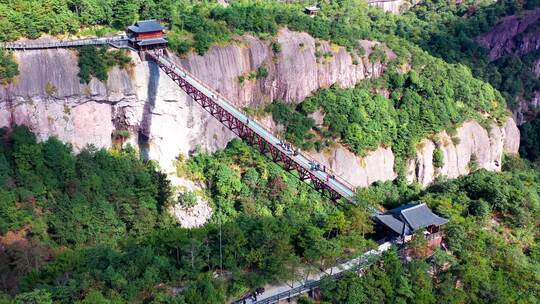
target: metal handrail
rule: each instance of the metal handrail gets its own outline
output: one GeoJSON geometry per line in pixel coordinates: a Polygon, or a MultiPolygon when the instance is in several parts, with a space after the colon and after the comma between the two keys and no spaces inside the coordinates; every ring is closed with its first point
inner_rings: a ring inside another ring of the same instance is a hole
{"type": "Polygon", "coordinates": [[[98,45],[111,44],[119,42],[127,42],[128,38],[124,35],[117,36],[113,36],[104,38],[97,37],[93,38],[88,38],[78,39],[66,41],[52,42],[32,43],[18,42],[4,43],[0,43],[0,48],[15,50],[19,49],[23,50],[30,49],[42,49],[64,47],[70,47],[88,45],[98,45]]]}
{"type": "MultiPolygon", "coordinates": [[[[380,245],[378,249],[370,250],[360,257],[350,260],[350,262],[358,263],[350,268],[331,275],[328,275],[334,280],[338,280],[342,278],[345,271],[359,271],[369,266],[380,257],[382,253],[395,246],[395,241],[391,240],[380,245]]],[[[324,276],[320,278],[321,279],[309,281],[301,285],[261,300],[257,300],[245,303],[254,304],[269,304],[276,303],[281,300],[285,300],[310,291],[318,287],[323,279],[329,276],[324,276]]],[[[233,301],[234,304],[242,304],[246,299],[240,299],[242,300],[233,301]]]]}
{"type": "MultiPolygon", "coordinates": [[[[157,52],[149,52],[146,54],[156,61],[162,60],[166,66],[179,70],[183,75],[182,77],[186,77],[188,76],[193,79],[196,83],[211,93],[213,99],[220,100],[220,99],[229,107],[240,113],[246,117],[250,117],[246,113],[237,107],[232,103],[228,99],[212,88],[210,87],[204,82],[182,67],[173,62],[171,59],[166,56],[164,56],[157,52]]],[[[348,189],[354,196],[354,187],[340,177],[341,178],[333,178],[344,187],[348,189]]],[[[254,120],[263,130],[274,138],[281,139],[280,137],[273,134],[273,132],[269,131],[267,126],[265,124],[261,124],[258,120],[254,120]]],[[[301,152],[303,158],[313,163],[319,163],[314,160],[312,156],[307,155],[303,152],[301,152]]],[[[350,200],[354,201],[354,197],[350,197],[350,198],[346,195],[340,194],[350,200]]],[[[330,175],[326,171],[325,174],[330,175]]]]}

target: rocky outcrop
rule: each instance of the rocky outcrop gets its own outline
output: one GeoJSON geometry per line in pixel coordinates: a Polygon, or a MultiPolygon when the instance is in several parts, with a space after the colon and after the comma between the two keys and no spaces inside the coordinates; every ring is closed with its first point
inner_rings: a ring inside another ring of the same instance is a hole
{"type": "Polygon", "coordinates": [[[325,166],[329,168],[339,176],[356,187],[366,187],[375,182],[380,181],[387,181],[392,180],[397,176],[394,172],[394,155],[391,149],[381,147],[376,150],[369,153],[364,157],[357,156],[344,147],[340,146],[330,151],[312,154],[312,157],[325,166]]]}
{"type": "MultiPolygon", "coordinates": [[[[212,217],[212,210],[207,202],[203,200],[200,196],[197,196],[197,201],[194,206],[186,207],[179,204],[174,205],[169,208],[169,212],[175,217],[182,227],[187,228],[193,228],[202,226],[212,217]]],[[[196,192],[201,188],[191,181],[175,176],[170,176],[171,183],[176,185],[177,191],[183,192],[188,191],[196,192]]]]}
{"type": "MultiPolygon", "coordinates": [[[[333,45],[325,41],[319,41],[307,34],[281,29],[277,37],[277,41],[281,49],[277,54],[273,52],[270,41],[262,41],[246,34],[243,38],[242,43],[229,45],[224,47],[212,47],[204,56],[192,55],[177,61],[203,81],[211,85],[223,95],[233,101],[238,106],[256,106],[277,99],[289,102],[297,102],[302,100],[317,89],[337,84],[343,87],[352,87],[362,79],[380,76],[384,70],[384,66],[378,63],[373,64],[368,59],[371,49],[378,42],[360,41],[359,46],[363,47],[367,54],[361,57],[347,52],[345,48],[333,45]],[[247,76],[251,72],[255,72],[259,67],[264,67],[268,72],[268,76],[261,79],[239,81],[239,76],[247,76]]],[[[388,58],[394,58],[395,54],[388,50],[388,58]]]]}
{"type": "Polygon", "coordinates": [[[436,140],[424,139],[417,147],[417,157],[408,161],[408,172],[407,177],[410,182],[417,182],[423,185],[427,185],[434,181],[437,177],[442,176],[450,178],[455,178],[469,173],[471,169],[482,168],[492,171],[501,171],[502,157],[504,153],[509,154],[517,154],[519,147],[519,132],[514,121],[510,117],[504,126],[492,125],[489,131],[485,129],[475,121],[469,121],[464,123],[457,131],[456,135],[451,137],[444,131],[435,136],[436,140]],[[444,163],[442,167],[436,169],[433,163],[433,153],[436,148],[441,149],[444,156],[444,163]]]}
{"type": "MultiPolygon", "coordinates": [[[[489,59],[493,61],[505,56],[513,55],[518,56],[523,56],[536,51],[540,48],[540,7],[534,10],[521,12],[520,14],[505,17],[492,29],[488,32],[477,37],[476,40],[489,51],[489,59]]],[[[537,115],[540,104],[540,91],[528,92],[530,97],[526,98],[522,97],[518,97],[513,108],[514,118],[519,125],[532,119],[537,115]]],[[[540,59],[537,59],[533,66],[533,70],[538,78],[540,75],[540,59]]]]}
{"type": "Polygon", "coordinates": [[[515,155],[519,153],[520,137],[520,132],[514,120],[510,119],[504,124],[504,132],[505,136],[504,140],[503,149],[504,152],[511,155],[515,155]]]}
{"type": "MultiPolygon", "coordinates": [[[[533,91],[532,97],[526,99],[522,97],[518,97],[517,104],[514,110],[513,109],[515,121],[520,125],[526,122],[534,119],[537,115],[540,108],[540,91],[533,91]]],[[[540,58],[534,62],[534,72],[536,77],[540,77],[540,58]]]]}
{"type": "MultiPolygon", "coordinates": [[[[407,179],[411,182],[417,182],[423,185],[427,185],[434,181],[439,175],[453,178],[470,173],[471,167],[484,168],[491,171],[500,171],[501,167],[503,154],[517,154],[519,147],[519,130],[511,117],[503,126],[492,125],[489,131],[474,121],[468,121],[458,128],[456,135],[452,138],[444,131],[436,135],[437,143],[429,139],[423,140],[417,147],[417,155],[414,159],[410,159],[407,164],[407,179]],[[433,152],[438,144],[444,155],[444,165],[440,168],[435,168],[433,164],[433,152]]],[[[394,169],[394,155],[391,148],[380,147],[363,157],[357,156],[344,147],[340,146],[330,151],[312,154],[311,156],[323,165],[332,170],[339,176],[356,186],[365,187],[375,182],[393,180],[396,176],[394,169]]]]}
{"type": "Polygon", "coordinates": [[[530,11],[526,11],[518,15],[514,15],[503,18],[493,29],[488,32],[477,37],[477,41],[483,46],[489,50],[489,59],[493,61],[501,57],[511,54],[521,56],[536,50],[540,47],[540,8],[530,11]]]}
{"type": "Polygon", "coordinates": [[[24,124],[30,126],[41,139],[54,135],[67,142],[72,143],[75,149],[79,150],[88,144],[92,144],[99,147],[109,147],[114,126],[113,116],[115,109],[111,104],[131,104],[137,100],[131,78],[126,70],[112,69],[106,84],[93,79],[88,85],[79,83],[76,53],[66,50],[20,51],[15,54],[18,63],[21,76],[17,78],[15,83],[0,89],[0,127],[16,124],[24,124]]]}

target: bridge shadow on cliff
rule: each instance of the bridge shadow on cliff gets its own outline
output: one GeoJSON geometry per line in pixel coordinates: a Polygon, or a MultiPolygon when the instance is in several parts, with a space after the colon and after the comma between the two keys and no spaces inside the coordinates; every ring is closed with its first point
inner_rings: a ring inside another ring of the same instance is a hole
{"type": "Polygon", "coordinates": [[[147,90],[147,99],[144,106],[143,110],[143,114],[139,128],[138,137],[138,143],[141,155],[145,159],[149,159],[149,152],[150,138],[152,125],[153,111],[155,107],[160,75],[160,71],[159,66],[152,61],[148,61],[149,73],[149,78],[147,90]]]}

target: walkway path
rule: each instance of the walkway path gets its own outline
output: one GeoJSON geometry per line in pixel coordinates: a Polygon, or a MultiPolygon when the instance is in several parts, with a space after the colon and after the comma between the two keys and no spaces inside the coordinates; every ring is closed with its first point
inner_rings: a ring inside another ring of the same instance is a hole
{"type": "Polygon", "coordinates": [[[291,284],[285,284],[266,288],[262,294],[258,295],[256,300],[252,297],[247,298],[235,301],[234,304],[267,304],[276,303],[281,300],[285,300],[311,291],[319,287],[321,281],[325,276],[330,275],[335,279],[339,279],[345,271],[352,270],[356,271],[364,268],[370,265],[373,261],[377,259],[386,251],[392,247],[392,242],[385,242],[376,249],[368,251],[361,256],[318,273],[311,275],[306,280],[296,281],[291,284]]]}
{"type": "Polygon", "coordinates": [[[88,45],[110,45],[116,48],[128,48],[128,40],[126,36],[122,35],[115,36],[96,38],[90,38],[71,40],[64,41],[46,42],[16,42],[0,43],[0,48],[11,50],[27,50],[42,49],[61,48],[65,48],[78,47],[88,45]]]}

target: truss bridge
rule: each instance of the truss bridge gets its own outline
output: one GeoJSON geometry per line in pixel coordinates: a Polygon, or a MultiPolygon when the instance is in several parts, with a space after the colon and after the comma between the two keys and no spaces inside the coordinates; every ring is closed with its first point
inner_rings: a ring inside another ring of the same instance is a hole
{"type": "Polygon", "coordinates": [[[354,202],[354,187],[328,169],[322,168],[314,159],[283,141],[259,123],[235,107],[232,103],[191,74],[176,64],[168,57],[164,55],[159,50],[145,53],[146,58],[152,60],[185,92],[208,112],[234,133],[249,144],[257,147],[261,153],[269,155],[274,162],[281,164],[284,169],[297,172],[299,179],[310,182],[315,189],[328,194],[331,199],[336,200],[343,197],[350,202],[354,202]]]}

